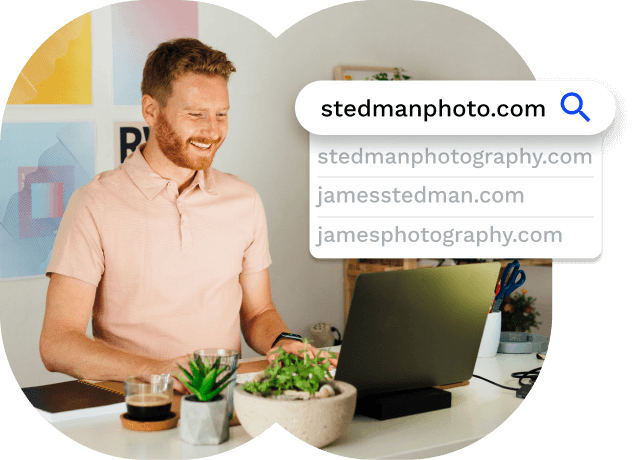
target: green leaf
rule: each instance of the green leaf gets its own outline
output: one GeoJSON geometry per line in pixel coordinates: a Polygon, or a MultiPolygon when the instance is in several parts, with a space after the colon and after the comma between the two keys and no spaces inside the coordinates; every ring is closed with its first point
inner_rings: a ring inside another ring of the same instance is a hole
{"type": "MultiPolygon", "coordinates": [[[[236,371],[232,372],[228,372],[221,380],[216,383],[216,386],[222,385],[227,381],[233,377],[235,375],[236,371]]],[[[223,372],[225,368],[223,368],[222,370],[221,368],[221,373],[223,372]]]]}
{"type": "Polygon", "coordinates": [[[199,368],[196,363],[192,358],[190,358],[189,365],[192,372],[192,377],[191,384],[195,386],[199,386],[201,378],[201,374],[199,368]]]}
{"type": "Polygon", "coordinates": [[[256,381],[249,382],[242,387],[245,391],[264,393],[267,391],[270,385],[270,381],[266,380],[259,382],[254,382],[256,381]]]}
{"type": "Polygon", "coordinates": [[[319,367],[316,367],[314,370],[314,375],[318,380],[322,380],[325,379],[325,370],[319,367]]]}
{"type": "Polygon", "coordinates": [[[217,388],[213,391],[210,393],[210,397],[209,400],[213,399],[215,397],[228,386],[231,382],[232,381],[229,381],[223,385],[222,386],[217,388]]]}
{"type": "Polygon", "coordinates": [[[205,396],[200,393],[196,388],[192,387],[191,390],[197,397],[199,400],[200,401],[206,401],[205,396]]]}
{"type": "MultiPolygon", "coordinates": [[[[186,388],[194,394],[197,394],[197,390],[191,385],[179,376],[177,376],[177,377],[186,388]]],[[[198,395],[197,396],[198,398],[198,395]]]]}
{"type": "Polygon", "coordinates": [[[181,370],[185,377],[186,375],[188,379],[191,382],[193,379],[192,374],[191,374],[184,368],[179,364],[178,365],[179,369],[181,370]]]}
{"type": "Polygon", "coordinates": [[[223,371],[217,369],[208,373],[202,381],[200,387],[201,393],[207,393],[211,391],[216,385],[216,380],[218,375],[223,371]]]}
{"type": "Polygon", "coordinates": [[[200,373],[199,369],[198,364],[192,357],[189,357],[188,364],[191,370],[193,375],[197,373],[200,373]]]}
{"type": "Polygon", "coordinates": [[[208,363],[204,361],[200,361],[198,364],[198,368],[201,379],[202,379],[207,375],[209,374],[210,370],[209,364],[208,363]]]}
{"type": "Polygon", "coordinates": [[[190,385],[190,383],[180,376],[175,374],[175,376],[185,387],[189,389],[190,385]]]}

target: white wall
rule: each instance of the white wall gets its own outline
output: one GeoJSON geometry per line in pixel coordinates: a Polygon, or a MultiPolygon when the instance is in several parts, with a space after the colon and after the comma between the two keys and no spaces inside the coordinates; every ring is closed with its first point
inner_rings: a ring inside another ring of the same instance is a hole
{"type": "MultiPolygon", "coordinates": [[[[231,113],[229,134],[214,163],[215,168],[238,175],[254,185],[262,197],[267,214],[273,263],[270,268],[274,301],[292,331],[307,335],[312,324],[325,320],[343,331],[343,273],[341,260],[316,260],[309,254],[308,135],[295,119],[294,108],[296,95],[307,84],[316,80],[332,80],[334,66],[341,64],[399,66],[415,79],[533,79],[532,73],[510,44],[484,24],[465,14],[440,5],[418,2],[381,0],[346,4],[314,14],[275,39],[257,25],[236,13],[207,4],[199,4],[199,39],[227,53],[239,71],[230,80],[231,113]]],[[[8,106],[2,121],[95,120],[97,129],[97,172],[113,168],[114,162],[113,121],[142,120],[139,107],[115,107],[112,103],[112,49],[109,7],[92,13],[93,61],[93,105],[88,107],[38,106],[8,106]]],[[[65,376],[48,374],[39,358],[38,345],[48,279],[0,282],[0,317],[5,350],[20,386],[38,385],[69,379],[65,376]]],[[[255,355],[243,342],[243,357],[255,355]]]]}

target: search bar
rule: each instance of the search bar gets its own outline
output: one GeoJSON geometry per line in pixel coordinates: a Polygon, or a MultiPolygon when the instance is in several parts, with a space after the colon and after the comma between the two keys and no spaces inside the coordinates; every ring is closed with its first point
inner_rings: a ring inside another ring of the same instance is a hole
{"type": "Polygon", "coordinates": [[[298,121],[309,132],[320,135],[592,135],[600,133],[610,126],[615,116],[615,100],[611,92],[600,83],[589,81],[411,81],[318,81],[305,86],[298,95],[295,108],[298,121]]]}

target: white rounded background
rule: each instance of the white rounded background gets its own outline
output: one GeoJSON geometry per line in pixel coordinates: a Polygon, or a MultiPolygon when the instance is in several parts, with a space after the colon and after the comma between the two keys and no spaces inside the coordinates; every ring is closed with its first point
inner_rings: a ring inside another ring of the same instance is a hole
{"type": "MultiPolygon", "coordinates": [[[[252,184],[261,195],[267,214],[271,255],[274,261],[270,269],[275,303],[291,330],[307,335],[312,324],[323,321],[343,330],[343,277],[341,260],[316,260],[309,253],[309,231],[308,134],[296,120],[294,110],[295,98],[303,87],[316,80],[331,80],[336,65],[400,66],[414,79],[451,80],[532,80],[534,76],[522,58],[502,36],[472,16],[445,6],[424,2],[384,1],[348,3],[312,14],[276,38],[247,18],[229,10],[204,3],[198,4],[199,40],[226,52],[238,69],[229,84],[231,105],[229,134],[214,163],[215,168],[235,174],[252,184]]],[[[87,106],[6,106],[3,122],[70,120],[74,121],[95,120],[97,132],[96,173],[114,168],[113,121],[141,120],[140,107],[118,107],[113,104],[112,73],[112,40],[110,6],[92,12],[93,105],[87,106]]],[[[48,279],[43,278],[0,282],[0,316],[4,346],[11,369],[20,388],[68,380],[67,376],[48,373],[40,360],[38,346],[48,279]]],[[[12,448],[27,453],[63,452],[65,456],[99,456],[57,435],[29,406],[4,365],[3,395],[12,403],[5,407],[5,415],[17,418],[13,424],[2,426],[12,448]]],[[[39,23],[50,26],[50,20],[23,24],[19,16],[33,9],[18,5],[14,11],[16,27],[2,34],[5,43],[15,43],[20,34],[35,33],[39,23]]],[[[93,449],[125,457],[126,446],[118,445],[112,432],[86,443],[93,449]]],[[[73,19],[73,15],[59,14],[51,17],[57,22],[51,32],[73,19]]],[[[278,445],[279,451],[261,454],[268,458],[295,454],[278,445]]],[[[14,79],[4,75],[2,90],[7,97],[14,79]]],[[[243,341],[243,357],[255,356],[243,341]]],[[[20,69],[13,60],[13,68],[4,71],[16,76],[20,69]]],[[[34,50],[23,48],[22,65],[34,50]]],[[[263,2],[263,8],[283,9],[289,5],[278,6],[263,2]]],[[[149,457],[160,458],[165,453],[148,451],[149,457]]],[[[236,459],[248,451],[240,449],[231,455],[236,459]]],[[[307,447],[305,455],[322,457],[307,447]]],[[[78,15],[85,11],[74,4],[73,12],[78,15]]],[[[3,4],[2,15],[11,14],[3,4]]],[[[57,8],[62,8],[66,2],[57,2],[57,8]]],[[[199,456],[193,450],[186,455],[199,456]]]]}

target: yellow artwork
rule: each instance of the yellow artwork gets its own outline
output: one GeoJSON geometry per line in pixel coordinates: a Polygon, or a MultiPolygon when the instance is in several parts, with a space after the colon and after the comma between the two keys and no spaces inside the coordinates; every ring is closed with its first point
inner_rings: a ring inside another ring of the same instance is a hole
{"type": "Polygon", "coordinates": [[[91,83],[91,27],[90,14],[88,13],[66,24],[45,41],[31,57],[21,72],[13,87],[9,97],[8,104],[92,104],[91,83]]]}

